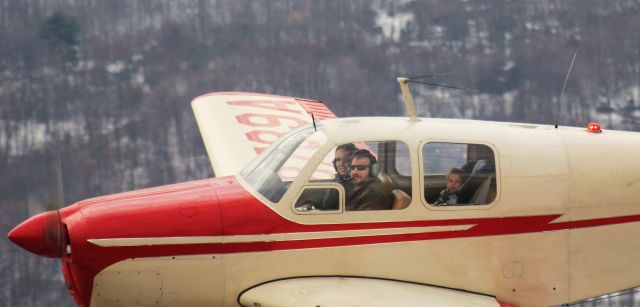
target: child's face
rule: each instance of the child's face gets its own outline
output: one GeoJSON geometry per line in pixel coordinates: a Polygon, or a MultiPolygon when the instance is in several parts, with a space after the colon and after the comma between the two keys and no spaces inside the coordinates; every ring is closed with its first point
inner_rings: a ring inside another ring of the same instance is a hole
{"type": "Polygon", "coordinates": [[[449,174],[447,177],[447,189],[450,191],[456,191],[460,188],[461,182],[461,176],[458,174],[449,174]]]}

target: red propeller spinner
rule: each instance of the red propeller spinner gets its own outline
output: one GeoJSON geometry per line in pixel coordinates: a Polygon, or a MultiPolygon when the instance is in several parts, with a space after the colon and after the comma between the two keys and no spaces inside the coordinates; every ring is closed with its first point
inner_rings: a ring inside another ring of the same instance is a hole
{"type": "Polygon", "coordinates": [[[55,210],[38,214],[21,223],[9,232],[8,237],[15,244],[32,253],[42,256],[54,258],[58,258],[62,255],[64,244],[63,226],[60,217],[59,211],[55,210]]]}

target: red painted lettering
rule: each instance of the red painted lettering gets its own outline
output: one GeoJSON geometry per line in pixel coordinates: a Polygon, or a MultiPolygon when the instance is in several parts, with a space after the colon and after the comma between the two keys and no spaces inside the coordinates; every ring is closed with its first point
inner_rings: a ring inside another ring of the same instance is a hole
{"type": "Polygon", "coordinates": [[[301,168],[297,167],[285,166],[281,168],[280,168],[278,172],[278,176],[283,180],[287,181],[291,181],[297,177],[301,170],[301,168]]]}
{"type": "Polygon", "coordinates": [[[316,141],[310,140],[308,139],[299,146],[299,149],[312,150],[319,148],[322,144],[316,141]]]}
{"type": "Polygon", "coordinates": [[[251,107],[261,108],[282,111],[290,112],[298,114],[302,113],[301,111],[289,108],[294,105],[295,107],[296,103],[292,101],[262,100],[256,100],[254,101],[230,101],[226,102],[230,105],[233,105],[251,107]]]}
{"type": "Polygon", "coordinates": [[[277,115],[263,114],[245,113],[240,115],[236,116],[238,123],[249,126],[260,127],[275,127],[281,125],[285,125],[289,128],[292,129],[305,124],[308,123],[295,117],[277,115]],[[288,125],[284,122],[289,122],[288,125]]]}
{"type": "Polygon", "coordinates": [[[270,144],[275,141],[282,136],[282,133],[274,132],[275,131],[256,130],[252,130],[254,131],[247,132],[246,135],[248,140],[259,143],[266,144],[270,144]],[[268,137],[271,136],[273,137],[268,137]]]}

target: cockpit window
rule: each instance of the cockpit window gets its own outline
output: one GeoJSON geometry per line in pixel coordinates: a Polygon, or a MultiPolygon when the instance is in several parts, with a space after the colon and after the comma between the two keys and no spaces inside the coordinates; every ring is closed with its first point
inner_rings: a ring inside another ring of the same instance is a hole
{"type": "Polygon", "coordinates": [[[291,182],[296,178],[312,156],[326,141],[326,137],[321,125],[317,125],[317,131],[312,127],[309,126],[293,132],[284,137],[273,145],[240,172],[240,175],[254,188],[262,195],[273,202],[278,202],[287,190],[291,182]]]}

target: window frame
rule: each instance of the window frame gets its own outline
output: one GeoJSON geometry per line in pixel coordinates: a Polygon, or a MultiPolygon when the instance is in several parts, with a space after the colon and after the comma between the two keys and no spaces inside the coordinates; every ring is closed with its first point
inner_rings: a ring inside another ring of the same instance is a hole
{"type": "MultiPolygon", "coordinates": [[[[411,204],[405,208],[398,210],[391,209],[387,210],[366,210],[346,211],[346,192],[342,186],[338,183],[332,182],[320,182],[311,180],[313,174],[323,161],[323,160],[329,153],[334,152],[337,146],[348,143],[352,143],[356,144],[363,143],[378,143],[378,150],[376,154],[380,153],[380,143],[394,142],[397,147],[397,143],[402,143],[407,149],[406,158],[409,159],[411,174],[410,176],[405,176],[399,173],[396,168],[397,148],[394,148],[393,155],[394,163],[388,166],[394,173],[394,175],[401,179],[408,179],[411,190],[410,196],[412,200],[417,196],[415,189],[418,183],[413,179],[417,174],[414,165],[420,161],[412,156],[412,148],[411,143],[403,139],[380,139],[334,142],[330,145],[331,142],[324,143],[323,149],[316,151],[316,161],[313,162],[313,167],[311,167],[311,159],[308,165],[308,172],[305,176],[304,181],[300,185],[296,187],[298,190],[291,199],[291,203],[289,206],[295,215],[312,215],[325,214],[346,213],[346,215],[367,213],[365,214],[372,214],[372,212],[406,212],[411,206],[411,204]],[[330,210],[323,211],[319,210],[309,213],[302,211],[296,211],[295,205],[305,189],[310,188],[326,187],[334,184],[339,187],[340,194],[339,199],[339,212],[330,210]]],[[[385,150],[390,146],[384,146],[385,150]]],[[[294,188],[293,184],[289,189],[294,188]]],[[[377,171],[383,171],[382,168],[377,171]]]]}
{"type": "Polygon", "coordinates": [[[236,175],[253,195],[257,197],[262,202],[272,207],[283,202],[283,200],[297,181],[302,177],[306,176],[304,172],[308,168],[310,164],[315,164],[313,161],[319,152],[323,152],[326,147],[330,145],[330,141],[323,128],[319,123],[314,129],[312,125],[304,125],[295,129],[290,131],[269,146],[241,170],[236,175]],[[321,133],[326,138],[324,144],[321,144],[307,160],[298,173],[291,181],[285,181],[278,173],[301,145],[316,133],[321,133]],[[265,174],[269,175],[280,181],[283,186],[284,190],[279,196],[277,200],[270,195],[261,190],[264,186],[264,179],[259,180],[261,176],[264,178],[265,174]],[[281,160],[270,160],[273,154],[280,150],[281,146],[293,137],[308,132],[310,133],[300,142],[299,142],[285,158],[281,160]],[[278,161],[273,168],[273,172],[267,172],[270,168],[264,167],[265,161],[271,163],[278,161]]]}
{"type": "Polygon", "coordinates": [[[343,187],[339,183],[331,182],[315,182],[313,183],[308,183],[300,187],[298,192],[293,199],[291,203],[291,209],[294,214],[299,215],[307,215],[342,214],[345,210],[345,204],[346,192],[343,187]],[[297,210],[295,206],[298,201],[304,192],[309,189],[321,189],[324,188],[337,189],[339,194],[338,197],[338,210],[321,210],[303,211],[297,210]]]}

